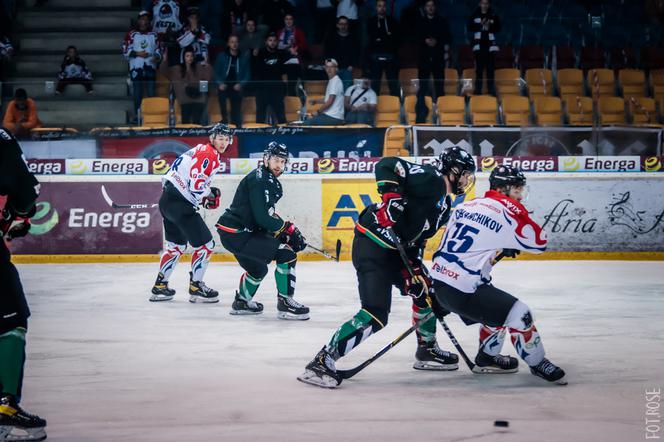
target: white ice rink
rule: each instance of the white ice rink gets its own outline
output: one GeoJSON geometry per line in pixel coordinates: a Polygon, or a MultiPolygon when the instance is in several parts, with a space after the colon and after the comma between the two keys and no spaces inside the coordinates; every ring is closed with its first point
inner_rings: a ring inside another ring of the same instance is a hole
{"type": "MultiPolygon", "coordinates": [[[[214,305],[189,304],[186,294],[188,262],[180,263],[170,285],[179,291],[173,303],[148,303],[148,293],[157,270],[157,264],[19,265],[31,312],[23,406],[48,420],[49,441],[539,441],[645,441],[646,390],[664,387],[664,298],[664,262],[503,262],[494,270],[494,283],[525,301],[532,309],[549,358],[567,371],[568,387],[550,385],[530,374],[521,361],[519,373],[511,375],[473,375],[461,362],[458,372],[422,372],[411,369],[415,347],[414,334],[337,390],[324,390],[297,382],[296,377],[343,320],[350,318],[360,307],[351,263],[310,262],[298,264],[297,299],[311,307],[311,321],[291,322],[277,320],[273,274],[269,274],[255,298],[265,304],[265,313],[257,317],[232,317],[228,313],[241,270],[236,265],[211,263],[206,277],[208,285],[221,291],[222,301],[214,305]],[[492,424],[497,419],[510,421],[509,429],[501,431],[492,424]]],[[[410,301],[395,294],[389,325],[338,363],[340,369],[356,365],[410,326],[410,301]]],[[[474,356],[477,346],[477,326],[465,327],[456,317],[447,321],[468,354],[474,356]]],[[[455,350],[439,326],[438,338],[443,348],[455,350]]],[[[505,350],[514,356],[514,348],[506,340],[505,350]]]]}

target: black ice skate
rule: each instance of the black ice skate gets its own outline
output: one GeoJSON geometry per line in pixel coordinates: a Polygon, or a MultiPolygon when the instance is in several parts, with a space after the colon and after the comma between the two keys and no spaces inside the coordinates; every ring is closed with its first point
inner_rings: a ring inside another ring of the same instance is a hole
{"type": "Polygon", "coordinates": [[[278,300],[277,307],[278,311],[277,316],[279,319],[290,320],[309,320],[309,308],[296,301],[291,297],[285,297],[278,294],[278,300]]]}
{"type": "Polygon", "coordinates": [[[343,379],[341,377],[336,371],[334,358],[323,347],[310,363],[305,368],[305,372],[296,378],[304,383],[324,388],[335,388],[340,385],[343,379]]]}
{"type": "Polygon", "coordinates": [[[12,396],[5,396],[0,399],[0,441],[40,441],[45,440],[47,436],[44,428],[47,424],[46,420],[26,412],[20,408],[12,396]]]}
{"type": "Polygon", "coordinates": [[[206,286],[203,281],[195,281],[191,280],[192,274],[190,271],[190,280],[189,291],[190,297],[189,301],[192,303],[202,302],[203,303],[214,303],[219,302],[218,292],[217,291],[206,286]]]}
{"type": "Polygon", "coordinates": [[[531,373],[548,381],[554,383],[561,385],[567,385],[567,381],[565,379],[565,372],[554,364],[549,361],[548,359],[544,358],[538,365],[530,367],[531,373]]]}
{"type": "Polygon", "coordinates": [[[475,358],[475,367],[471,370],[475,373],[481,374],[508,373],[514,373],[518,371],[518,360],[513,357],[505,355],[500,355],[492,356],[480,350],[475,358]]]}
{"type": "Polygon", "coordinates": [[[168,282],[163,280],[164,276],[162,273],[159,273],[152,289],[152,294],[149,300],[153,302],[166,301],[172,300],[176,292],[172,289],[168,287],[168,282]]]}
{"type": "Polygon", "coordinates": [[[440,349],[436,342],[418,346],[415,357],[417,359],[413,365],[413,369],[424,370],[450,371],[458,369],[458,357],[456,354],[440,349]]]}
{"type": "Polygon", "coordinates": [[[263,304],[257,302],[252,300],[247,301],[241,298],[237,292],[232,306],[232,310],[230,312],[231,315],[255,315],[263,313],[263,304]]]}

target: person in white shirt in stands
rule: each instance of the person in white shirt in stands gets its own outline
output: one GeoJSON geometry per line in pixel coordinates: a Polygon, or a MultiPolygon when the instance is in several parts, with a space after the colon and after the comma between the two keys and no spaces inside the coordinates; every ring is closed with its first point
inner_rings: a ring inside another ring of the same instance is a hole
{"type": "Polygon", "coordinates": [[[342,82],[337,74],[338,68],[338,62],[334,59],[326,59],[324,67],[329,79],[326,90],[325,96],[324,100],[316,99],[309,100],[311,105],[320,104],[324,104],[318,110],[315,116],[302,123],[305,125],[341,125],[345,124],[344,117],[344,91],[342,82]]]}
{"type": "Polygon", "coordinates": [[[375,113],[377,105],[377,98],[376,94],[370,86],[370,82],[368,78],[363,77],[356,81],[355,84],[346,90],[344,102],[346,114],[345,121],[350,124],[356,123],[374,125],[375,117],[375,113]]]}

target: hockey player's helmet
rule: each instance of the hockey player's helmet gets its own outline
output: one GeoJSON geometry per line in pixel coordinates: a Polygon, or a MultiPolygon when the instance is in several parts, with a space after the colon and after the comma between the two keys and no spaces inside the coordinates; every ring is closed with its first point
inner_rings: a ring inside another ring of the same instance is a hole
{"type": "Polygon", "coordinates": [[[266,160],[273,156],[283,158],[287,160],[289,158],[287,146],[285,144],[276,142],[277,141],[271,141],[266,148],[264,152],[264,156],[266,160]]]}
{"type": "Polygon", "coordinates": [[[233,133],[229,126],[223,123],[216,123],[209,131],[209,135],[212,137],[220,136],[221,135],[225,135],[229,137],[230,139],[230,143],[232,143],[232,139],[233,133]]]}
{"type": "Polygon", "coordinates": [[[475,180],[474,176],[476,169],[475,161],[472,156],[466,151],[457,146],[452,147],[444,150],[439,156],[437,168],[440,172],[447,176],[453,175],[456,178],[451,182],[453,194],[460,195],[464,194],[471,189],[474,185],[475,180]],[[463,175],[467,176],[466,185],[462,187],[460,185],[460,180],[463,175]]]}
{"type": "Polygon", "coordinates": [[[526,183],[526,178],[521,169],[515,167],[502,165],[493,169],[489,178],[490,189],[495,190],[500,187],[511,186],[524,186],[526,183]]]}

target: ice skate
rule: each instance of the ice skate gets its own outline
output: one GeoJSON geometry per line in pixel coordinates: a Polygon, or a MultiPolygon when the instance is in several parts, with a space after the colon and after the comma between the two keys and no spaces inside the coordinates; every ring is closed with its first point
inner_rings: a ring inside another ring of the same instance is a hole
{"type": "Polygon", "coordinates": [[[335,388],[341,384],[342,380],[341,376],[336,371],[334,359],[323,347],[310,363],[305,368],[305,372],[296,378],[301,382],[316,386],[323,388],[335,388]]]}
{"type": "Polygon", "coordinates": [[[278,298],[277,307],[278,311],[277,316],[279,319],[290,320],[309,320],[309,308],[299,303],[291,297],[286,297],[279,295],[278,298]]]}
{"type": "Polygon", "coordinates": [[[475,373],[482,374],[493,374],[514,373],[518,372],[518,360],[513,357],[505,355],[500,355],[492,356],[480,350],[475,358],[475,367],[471,370],[475,373]]]}
{"type": "Polygon", "coordinates": [[[235,299],[232,305],[232,309],[230,312],[231,315],[255,315],[263,313],[263,304],[252,300],[247,301],[239,297],[239,295],[236,291],[235,299]]]}
{"type": "Polygon", "coordinates": [[[159,273],[156,280],[154,285],[151,291],[152,294],[149,300],[153,302],[166,301],[172,300],[175,294],[175,290],[168,287],[168,281],[163,281],[164,275],[159,273]]]}
{"type": "Polygon", "coordinates": [[[531,373],[548,381],[554,383],[561,385],[567,385],[567,381],[565,379],[565,373],[562,369],[551,362],[548,359],[544,358],[538,365],[530,367],[531,373]]]}
{"type": "MultiPolygon", "coordinates": [[[[189,291],[190,297],[189,301],[192,303],[214,303],[219,302],[218,292],[217,291],[206,286],[206,284],[202,281],[194,281],[190,279],[190,280],[189,291]]],[[[192,274],[190,271],[190,277],[191,279],[192,274]]]]}
{"type": "Polygon", "coordinates": [[[413,365],[413,369],[424,370],[450,371],[458,369],[458,357],[456,354],[440,349],[436,342],[418,346],[415,357],[417,359],[413,365]]]}
{"type": "Polygon", "coordinates": [[[45,430],[47,423],[44,419],[26,412],[20,408],[13,397],[9,396],[0,398],[0,441],[40,441],[45,440],[47,436],[45,430]]]}

